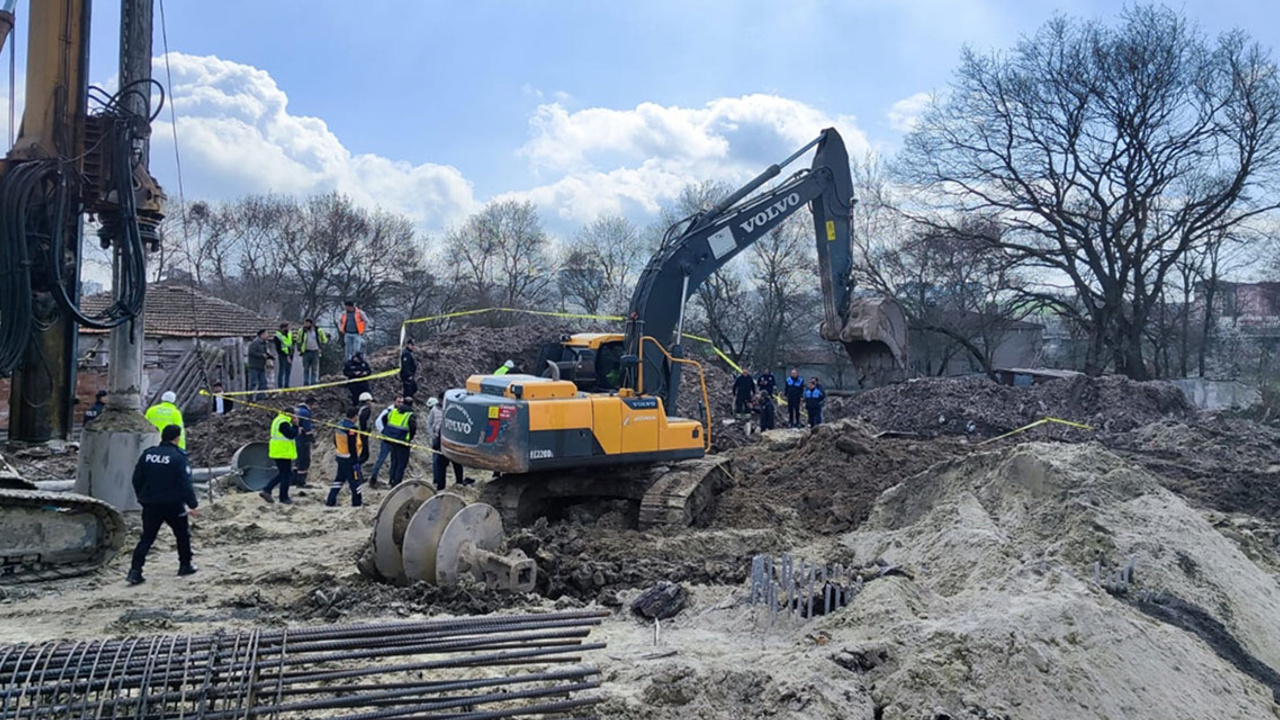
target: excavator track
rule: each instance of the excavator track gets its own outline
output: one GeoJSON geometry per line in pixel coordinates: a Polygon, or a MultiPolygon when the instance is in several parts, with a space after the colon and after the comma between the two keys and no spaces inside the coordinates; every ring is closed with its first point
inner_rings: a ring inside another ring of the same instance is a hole
{"type": "Polygon", "coordinates": [[[122,514],[109,504],[83,495],[23,489],[0,489],[0,585],[48,580],[85,574],[103,566],[113,558],[124,542],[126,530],[122,514]]]}
{"type": "Polygon", "coordinates": [[[499,475],[481,488],[481,501],[497,509],[507,527],[530,525],[540,517],[557,514],[564,506],[579,501],[598,499],[623,499],[638,504],[638,527],[642,529],[664,526],[687,526],[695,524],[712,505],[716,496],[732,483],[728,457],[713,456],[661,465],[588,468],[499,475]]]}

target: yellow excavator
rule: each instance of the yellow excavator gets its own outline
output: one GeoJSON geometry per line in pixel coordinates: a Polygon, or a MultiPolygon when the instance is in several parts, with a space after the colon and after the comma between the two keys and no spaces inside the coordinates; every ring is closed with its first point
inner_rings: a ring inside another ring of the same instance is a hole
{"type": "Polygon", "coordinates": [[[472,375],[464,387],[446,392],[441,446],[447,458],[497,474],[482,491],[483,500],[498,509],[507,523],[527,523],[541,516],[554,516],[577,499],[612,498],[632,501],[639,527],[693,524],[728,481],[727,458],[709,454],[711,426],[705,379],[698,363],[685,357],[682,341],[687,299],[712,273],[806,205],[813,217],[824,311],[821,337],[844,344],[859,374],[879,385],[902,378],[906,364],[906,324],[902,311],[890,298],[858,296],[853,289],[850,214],[854,201],[847,152],[838,131],[826,128],[818,137],[711,208],[674,224],[644,270],[632,295],[624,333],[585,333],[565,337],[543,374],[472,375]],[[700,419],[677,417],[677,401],[684,369],[697,373],[702,397],[700,419]],[[752,195],[810,149],[816,150],[811,164],[770,189],[752,195]]]}

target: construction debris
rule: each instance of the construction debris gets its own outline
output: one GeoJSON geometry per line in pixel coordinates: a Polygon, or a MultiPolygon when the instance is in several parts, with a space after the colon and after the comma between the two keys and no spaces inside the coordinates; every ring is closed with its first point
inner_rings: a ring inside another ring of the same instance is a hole
{"type": "Polygon", "coordinates": [[[635,614],[648,619],[664,620],[674,617],[684,609],[689,600],[688,592],[681,584],[663,581],[646,590],[633,600],[630,606],[631,611],[635,614]]]}
{"type": "Polygon", "coordinates": [[[604,699],[599,694],[582,694],[601,687],[598,669],[580,664],[582,652],[603,648],[605,644],[583,642],[605,613],[582,611],[483,618],[222,632],[201,636],[173,635],[0,647],[0,720],[117,717],[162,718],[191,716],[212,720],[258,717],[286,718],[333,717],[349,718],[418,717],[523,717],[588,708],[604,699]],[[478,668],[513,668],[501,674],[477,672],[478,668]],[[555,663],[557,668],[523,668],[538,663],[555,663]]]}

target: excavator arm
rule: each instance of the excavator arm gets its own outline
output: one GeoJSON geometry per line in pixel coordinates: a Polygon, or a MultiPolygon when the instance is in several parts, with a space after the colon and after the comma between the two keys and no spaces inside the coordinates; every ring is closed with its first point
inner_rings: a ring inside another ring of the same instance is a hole
{"type": "Polygon", "coordinates": [[[774,165],[714,207],[677,224],[642,273],[631,302],[625,344],[628,358],[644,358],[644,372],[632,363],[624,373],[624,384],[643,394],[662,394],[668,414],[674,414],[680,381],[680,366],[668,363],[660,352],[644,353],[641,346],[647,337],[667,345],[674,358],[683,357],[682,338],[685,308],[690,295],[717,270],[806,205],[810,208],[814,224],[824,317],[820,333],[825,339],[844,342],[855,367],[884,371],[905,368],[905,324],[900,309],[887,298],[863,301],[853,298],[850,218],[853,190],[846,147],[837,130],[828,127],[820,136],[780,163],[774,165]],[[753,197],[747,197],[781,173],[782,169],[816,146],[812,164],[771,189],[753,197]]]}

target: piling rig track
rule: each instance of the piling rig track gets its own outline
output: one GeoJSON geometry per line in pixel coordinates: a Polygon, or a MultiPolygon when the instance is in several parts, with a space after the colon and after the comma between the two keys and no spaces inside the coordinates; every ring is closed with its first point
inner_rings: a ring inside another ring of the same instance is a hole
{"type": "Polygon", "coordinates": [[[608,612],[575,611],[555,613],[274,630],[237,630],[202,636],[175,636],[0,646],[0,720],[47,720],[119,717],[157,719],[184,717],[211,720],[326,717],[365,720],[384,718],[447,718],[567,717],[564,713],[587,712],[604,697],[588,692],[601,687],[597,668],[580,664],[580,653],[605,646],[583,641],[608,612]],[[479,668],[509,668],[496,676],[477,676],[479,668]],[[533,663],[560,667],[518,670],[533,663]]]}
{"type": "Polygon", "coordinates": [[[126,529],[123,517],[114,507],[97,499],[72,493],[43,492],[38,490],[0,489],[0,585],[56,579],[88,573],[108,563],[123,544],[126,529]]]}

